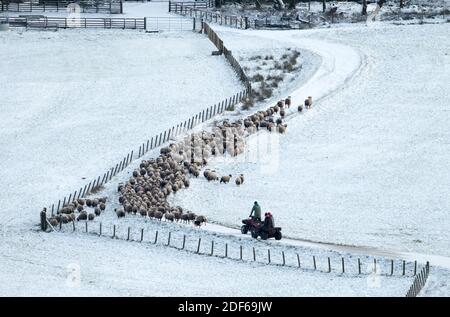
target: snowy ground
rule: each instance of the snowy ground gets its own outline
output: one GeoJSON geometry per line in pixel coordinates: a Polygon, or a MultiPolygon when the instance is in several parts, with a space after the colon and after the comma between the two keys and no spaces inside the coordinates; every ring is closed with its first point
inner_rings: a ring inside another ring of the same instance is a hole
{"type": "MultiPolygon", "coordinates": [[[[56,200],[77,188],[84,186],[85,178],[91,178],[101,174],[110,166],[114,165],[133,148],[150,137],[184,120],[193,114],[240,91],[242,87],[232,70],[222,57],[211,56],[212,45],[205,37],[192,33],[181,35],[156,35],[130,31],[84,31],[0,33],[0,51],[3,56],[10,56],[1,62],[0,88],[2,124],[0,130],[0,147],[2,155],[2,166],[0,178],[8,191],[0,192],[0,201],[10,201],[5,212],[21,209],[27,223],[34,223],[37,211],[45,204],[56,200]],[[27,205],[22,207],[23,193],[27,193],[27,205]]],[[[23,218],[7,221],[24,222],[23,218]]]]}
{"type": "MultiPolygon", "coordinates": [[[[334,51],[335,62],[325,66],[331,70],[337,67],[348,74],[360,62],[363,67],[356,78],[342,86],[332,95],[316,104],[313,110],[289,120],[288,133],[271,141],[277,148],[270,161],[239,158],[213,163],[208,168],[214,168],[221,174],[245,174],[246,180],[243,186],[211,184],[200,178],[192,181],[190,190],[177,193],[173,202],[194,210],[201,210],[213,220],[226,225],[234,225],[250,210],[252,201],[258,200],[265,209],[275,213],[277,223],[288,236],[308,240],[377,247],[394,250],[409,251],[448,256],[448,228],[450,224],[447,212],[450,206],[447,198],[450,181],[447,160],[449,155],[448,112],[446,108],[450,93],[445,83],[449,82],[450,47],[447,35],[449,25],[400,27],[379,25],[372,28],[351,27],[339,29],[284,33],[283,39],[300,48],[309,47],[318,40],[330,43],[328,49],[334,51]],[[353,55],[337,49],[341,43],[356,48],[353,55]],[[192,199],[200,196],[204,199],[192,199]]],[[[238,54],[238,48],[245,51],[245,43],[254,43],[258,37],[282,40],[275,32],[248,32],[248,41],[241,39],[243,32],[224,29],[220,32],[230,49],[238,54]]],[[[332,88],[334,81],[327,77],[315,76],[309,83],[309,89],[301,88],[297,96],[311,93],[316,99],[332,88]]],[[[248,150],[256,153],[258,141],[264,138],[255,138],[248,150]]],[[[247,152],[247,158],[256,157],[247,152]]]]}
{"type": "MultiPolygon", "coordinates": [[[[440,26],[390,28],[380,26],[370,31],[358,28],[325,31],[291,32],[241,32],[221,28],[221,35],[235,56],[248,50],[290,46],[310,51],[310,81],[300,77],[297,84],[304,87],[292,93],[295,102],[312,93],[316,101],[334,90],[338,92],[316,103],[313,109],[304,115],[290,119],[288,133],[279,138],[279,163],[274,174],[265,174],[255,162],[243,162],[239,167],[231,161],[212,163],[222,172],[245,172],[246,180],[243,187],[206,185],[203,180],[193,181],[190,190],[180,191],[174,199],[182,205],[209,215],[212,221],[234,226],[249,210],[249,203],[258,198],[265,209],[271,208],[285,235],[315,240],[430,252],[447,256],[444,247],[445,231],[435,240],[428,221],[435,221],[435,229],[440,231],[447,227],[446,218],[435,220],[449,203],[435,204],[435,195],[444,191],[448,178],[439,155],[434,156],[430,178],[440,166],[441,183],[424,182],[435,190],[425,191],[427,219],[410,206],[421,202],[421,197],[402,194],[400,190],[413,189],[416,196],[425,195],[410,182],[405,184],[399,176],[412,162],[408,150],[417,144],[417,138],[410,138],[405,125],[397,127],[399,117],[408,119],[408,125],[433,144],[436,134],[442,140],[448,140],[435,116],[446,116],[443,108],[446,91],[442,86],[439,97],[432,93],[440,82],[429,88],[431,73],[442,83],[448,80],[447,55],[434,56],[430,63],[428,53],[418,42],[434,46],[445,54],[447,28],[440,26]],[[399,181],[387,184],[375,181],[377,168],[371,159],[374,147],[383,154],[375,157],[399,181]],[[386,234],[386,227],[394,229],[416,228],[427,247],[409,249],[408,232],[396,231],[397,235],[386,234]],[[425,59],[432,72],[411,69],[406,73],[416,81],[394,85],[396,78],[405,78],[405,67],[414,63],[423,64],[425,59]],[[431,98],[435,106],[416,120],[406,115],[411,108],[415,110],[431,98]],[[402,47],[395,43],[396,31],[412,37],[402,47]],[[390,205],[395,194],[400,198],[393,208],[375,214],[375,207],[390,205]],[[290,205],[301,211],[301,217],[292,219],[290,205]],[[399,147],[406,139],[415,141],[407,149],[399,147]],[[400,158],[395,169],[389,163],[393,155],[400,158]],[[412,47],[421,54],[399,54],[412,47]],[[350,158],[357,166],[366,165],[355,174],[355,164],[344,163],[350,158]],[[404,95],[391,97],[395,90],[405,89],[404,95]],[[431,33],[443,42],[433,41],[424,35],[431,33]],[[413,83],[421,87],[422,96],[412,95],[417,88],[413,83]],[[408,217],[401,222],[396,216],[400,211],[408,217]],[[426,118],[434,124],[421,130],[426,118]],[[379,111],[380,104],[397,105],[379,111]],[[289,187],[285,185],[286,178],[293,182],[289,187]],[[372,151],[360,151],[363,145],[372,151]],[[394,56],[395,63],[386,58],[394,56]]],[[[105,107],[105,95],[92,100],[98,91],[92,87],[89,96],[78,93],[77,109],[58,107],[71,97],[68,91],[52,104],[52,98],[37,101],[29,87],[37,87],[36,63],[48,57],[49,46],[33,45],[32,39],[24,45],[37,54],[24,58],[34,77],[24,77],[28,74],[17,58],[0,66],[21,75],[5,75],[0,79],[9,86],[2,85],[2,117],[8,127],[2,130],[2,165],[0,178],[7,189],[0,198],[6,207],[0,215],[1,258],[0,280],[9,282],[0,284],[0,295],[180,295],[246,295],[297,296],[301,295],[404,296],[412,281],[410,277],[384,278],[375,288],[367,275],[347,276],[230,260],[187,253],[163,247],[78,234],[46,234],[30,229],[37,221],[37,212],[42,205],[74,189],[83,176],[90,177],[123,154],[120,150],[145,139],[153,130],[170,126],[169,120],[178,115],[185,117],[196,109],[197,103],[174,102],[187,108],[175,113],[160,112],[157,104],[149,117],[138,115],[137,109],[127,109],[125,115],[119,105],[126,103],[138,103],[143,94],[159,94],[162,89],[148,90],[147,82],[141,82],[137,93],[109,99],[116,107],[105,107]],[[27,78],[26,93],[20,100],[6,88],[22,82],[27,78]],[[32,117],[23,108],[18,115],[17,107],[39,102],[32,117]],[[274,286],[268,294],[261,286],[261,275],[274,286]],[[43,130],[42,118],[47,120],[52,130],[43,130]],[[66,110],[57,114],[47,109],[66,110]],[[143,135],[142,128],[152,130],[143,135]],[[80,268],[80,284],[76,277],[80,268]],[[92,103],[88,113],[86,103],[92,103]]],[[[211,64],[209,43],[177,40],[178,49],[164,49],[164,41],[170,41],[171,36],[162,36],[154,43],[144,33],[109,32],[33,33],[42,38],[64,37],[93,42],[97,53],[118,39],[122,42],[112,47],[125,58],[124,43],[145,35],[145,41],[135,41],[137,46],[145,45],[151,55],[156,45],[168,56],[182,53],[182,59],[196,65],[195,54],[187,54],[206,45],[202,68],[211,64]],[[101,43],[95,34],[101,34],[101,43]]],[[[114,75],[110,67],[123,59],[105,53],[100,60],[103,66],[80,57],[81,69],[92,71],[91,79],[103,73],[104,78],[94,84],[109,87],[103,81],[114,75]]],[[[446,270],[436,268],[424,295],[449,294],[446,270]]],[[[209,85],[222,81],[202,71],[196,83],[195,100],[218,92],[209,85]]],[[[248,237],[242,238],[219,227],[213,227],[212,233],[198,232],[236,244],[255,245],[248,237]]],[[[155,56],[137,58],[134,54],[126,67],[144,76],[146,68],[138,67],[138,61],[155,63],[155,56]]],[[[52,92],[64,89],[57,77],[58,69],[46,66],[42,71],[55,80],[46,88],[52,92]]],[[[163,84],[183,85],[183,95],[170,94],[179,99],[192,89],[187,79],[176,82],[173,76],[163,84]]],[[[233,93],[239,85],[231,71],[226,79],[233,93]]],[[[307,255],[331,253],[294,246],[307,255]]],[[[217,59],[211,69],[221,67],[223,77],[227,71],[224,62],[217,59]]],[[[123,80],[112,92],[129,87],[129,80],[123,80]]],[[[269,242],[270,246],[278,250],[295,247],[269,242]]],[[[192,76],[198,74],[178,68],[176,73],[192,76]]],[[[178,234],[192,233],[193,229],[176,228],[178,234]]],[[[162,79],[176,71],[157,72],[162,79]]],[[[19,41],[17,34],[1,41],[19,41]]],[[[153,96],[144,101],[161,100],[161,95],[153,96]]],[[[89,92],[93,81],[82,86],[89,92]]],[[[347,251],[335,255],[353,257],[347,251]]],[[[112,182],[105,190],[113,191],[115,186],[112,182]]],[[[9,53],[10,46],[2,45],[1,49],[9,53]]],[[[125,179],[128,174],[122,173],[116,180],[125,179]]],[[[70,83],[78,77],[69,73],[70,83]]],[[[57,65],[71,65],[60,60],[57,65]]],[[[422,151],[422,158],[430,158],[422,151]]],[[[439,146],[429,150],[440,151],[439,146]]],[[[64,51],[60,42],[58,49],[64,51]]]]}

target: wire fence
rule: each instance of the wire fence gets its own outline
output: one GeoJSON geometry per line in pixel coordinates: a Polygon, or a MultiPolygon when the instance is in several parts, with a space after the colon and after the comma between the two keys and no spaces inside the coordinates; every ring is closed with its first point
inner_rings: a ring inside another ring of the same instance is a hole
{"type": "Polygon", "coordinates": [[[408,291],[406,295],[406,297],[415,297],[418,295],[425,285],[429,276],[430,270],[430,266],[428,261],[425,266],[426,267],[423,267],[420,273],[415,278],[413,283],[408,291]]]}
{"type": "Polygon", "coordinates": [[[180,15],[187,16],[205,21],[217,23],[219,24],[241,29],[247,29],[256,23],[252,22],[248,17],[240,16],[236,16],[226,15],[219,13],[206,11],[208,6],[203,7],[196,6],[190,2],[175,2],[169,1],[169,11],[180,15]]]}
{"type": "Polygon", "coordinates": [[[189,234],[185,231],[157,230],[142,227],[137,229],[126,225],[122,226],[110,223],[106,225],[101,222],[83,220],[78,222],[74,221],[66,224],[60,223],[57,228],[52,227],[48,222],[49,230],[67,233],[84,233],[101,237],[108,237],[114,239],[159,245],[185,251],[191,253],[229,259],[239,261],[253,262],[262,264],[282,266],[301,269],[307,271],[315,271],[325,273],[343,274],[360,276],[365,275],[408,277],[416,277],[412,288],[417,291],[419,286],[423,285],[429,270],[429,263],[417,274],[419,266],[417,261],[409,261],[394,259],[367,257],[341,256],[334,254],[328,256],[321,254],[301,254],[298,250],[281,245],[260,244],[258,240],[250,240],[244,243],[241,239],[215,240],[213,235],[203,234],[189,234]]]}
{"type": "MultiPolygon", "coordinates": [[[[44,208],[44,211],[48,209],[52,216],[56,213],[58,213],[61,208],[77,199],[85,197],[98,191],[115,176],[126,168],[130,163],[146,154],[147,152],[156,148],[169,141],[170,139],[180,135],[200,124],[228,110],[234,109],[234,106],[240,102],[249,95],[250,91],[246,89],[222,101],[199,112],[188,119],[156,135],[140,145],[138,151],[131,150],[119,163],[109,169],[102,175],[95,178],[83,187],[64,197],[57,202],[44,208]]],[[[47,228],[47,222],[41,217],[41,229],[45,231],[47,228]]]]}

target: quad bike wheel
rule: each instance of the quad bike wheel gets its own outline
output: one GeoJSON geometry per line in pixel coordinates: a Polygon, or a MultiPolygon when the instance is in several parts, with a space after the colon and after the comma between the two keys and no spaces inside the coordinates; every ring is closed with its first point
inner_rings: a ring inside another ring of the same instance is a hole
{"type": "Polygon", "coordinates": [[[256,230],[251,230],[251,234],[252,238],[257,239],[258,238],[258,234],[256,230]]]}
{"type": "Polygon", "coordinates": [[[274,236],[276,240],[281,240],[282,238],[282,233],[279,231],[277,231],[274,235],[274,236]]]}
{"type": "Polygon", "coordinates": [[[247,234],[248,232],[248,226],[246,225],[242,225],[241,228],[241,233],[243,234],[247,234]]]}
{"type": "Polygon", "coordinates": [[[260,235],[262,240],[267,240],[268,238],[268,233],[264,231],[262,231],[260,235]]]}

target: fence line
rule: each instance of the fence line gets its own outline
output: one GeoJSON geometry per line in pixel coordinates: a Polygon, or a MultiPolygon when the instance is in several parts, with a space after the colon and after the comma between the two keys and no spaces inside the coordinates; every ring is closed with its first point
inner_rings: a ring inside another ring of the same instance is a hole
{"type": "MultiPolygon", "coordinates": [[[[228,110],[230,110],[248,96],[250,90],[246,89],[225,100],[213,106],[207,108],[194,115],[188,119],[179,123],[156,135],[140,145],[138,151],[131,150],[123,159],[111,168],[101,175],[95,178],[83,187],[78,189],[61,199],[56,203],[44,208],[44,211],[49,211],[52,216],[67,204],[68,204],[79,198],[83,198],[91,194],[95,194],[99,190],[115,176],[129,166],[134,160],[144,156],[147,152],[152,150],[167,142],[171,139],[184,133],[192,129],[198,125],[228,110]]],[[[41,216],[41,228],[46,232],[47,224],[41,216]]]]}
{"type": "MultiPolygon", "coordinates": [[[[406,295],[406,297],[416,297],[420,292],[425,285],[427,281],[430,271],[430,267],[429,262],[426,262],[426,264],[424,268],[423,267],[421,271],[415,278],[413,283],[408,291],[406,295]]],[[[414,268],[414,273],[416,273],[416,270],[417,262],[413,262],[415,263],[414,268]]]]}
{"type": "Polygon", "coordinates": [[[243,16],[231,16],[204,10],[211,6],[206,6],[192,5],[196,2],[175,2],[169,1],[169,11],[177,14],[203,20],[210,22],[218,23],[219,24],[241,29],[247,29],[255,25],[255,21],[251,20],[247,17],[243,16]]]}
{"type": "Polygon", "coordinates": [[[70,5],[77,5],[81,13],[98,13],[123,14],[123,6],[122,1],[107,0],[94,2],[83,0],[79,1],[71,0],[41,0],[37,3],[32,1],[19,2],[15,2],[4,0],[0,2],[0,11],[15,12],[34,12],[63,11],[65,12],[71,9],[70,5]]]}
{"type": "Polygon", "coordinates": [[[417,276],[407,296],[412,296],[414,291],[418,293],[425,283],[429,273],[429,263],[424,267],[419,275],[414,274],[417,262],[408,262],[408,273],[404,274],[400,268],[392,273],[390,266],[397,261],[397,267],[403,265],[404,260],[381,259],[371,258],[364,262],[359,258],[350,258],[325,256],[321,257],[311,254],[300,256],[300,254],[293,251],[286,251],[280,248],[274,249],[252,245],[244,246],[238,243],[232,248],[233,244],[226,242],[219,243],[213,239],[209,241],[200,236],[188,235],[184,232],[164,230],[147,231],[143,227],[136,230],[124,225],[122,235],[118,234],[119,227],[115,224],[108,229],[100,223],[85,221],[85,225],[77,226],[72,226],[72,232],[77,232],[78,227],[80,233],[86,233],[98,236],[106,236],[120,240],[159,245],[173,248],[195,254],[211,256],[239,261],[243,261],[297,268],[306,271],[316,271],[324,273],[366,275],[398,276],[408,277],[417,276]],[[369,270],[361,270],[361,265],[368,265],[369,270]],[[309,267],[306,263],[310,263],[309,267]]]}
{"type": "Polygon", "coordinates": [[[220,53],[224,55],[227,60],[238,75],[240,79],[244,84],[247,89],[251,92],[251,84],[250,80],[239,63],[233,56],[231,51],[227,49],[223,43],[223,41],[218,35],[206,22],[202,22],[202,27],[203,33],[207,35],[209,40],[216,46],[220,53]]]}

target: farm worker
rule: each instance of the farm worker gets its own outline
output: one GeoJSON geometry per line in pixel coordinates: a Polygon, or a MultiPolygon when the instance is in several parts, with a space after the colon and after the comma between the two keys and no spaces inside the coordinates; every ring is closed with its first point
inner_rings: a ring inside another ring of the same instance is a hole
{"type": "Polygon", "coordinates": [[[268,213],[265,213],[265,217],[263,225],[263,230],[267,231],[272,228],[274,227],[274,222],[272,214],[270,212],[266,212],[268,213]]]}
{"type": "Polygon", "coordinates": [[[252,209],[250,215],[251,218],[253,214],[253,218],[259,220],[260,222],[261,218],[261,208],[257,201],[255,201],[252,209]]]}

